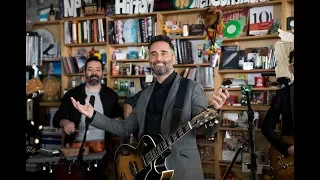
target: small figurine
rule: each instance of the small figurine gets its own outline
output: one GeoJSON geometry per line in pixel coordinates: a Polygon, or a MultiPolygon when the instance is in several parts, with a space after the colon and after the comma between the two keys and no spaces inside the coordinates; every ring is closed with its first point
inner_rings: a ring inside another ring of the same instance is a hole
{"type": "Polygon", "coordinates": [[[139,75],[140,69],[140,67],[139,66],[135,66],[134,71],[135,69],[135,75],[139,75]]]}
{"type": "Polygon", "coordinates": [[[141,64],[140,71],[140,75],[145,75],[144,68],[143,64],[142,66],[141,64]]]}

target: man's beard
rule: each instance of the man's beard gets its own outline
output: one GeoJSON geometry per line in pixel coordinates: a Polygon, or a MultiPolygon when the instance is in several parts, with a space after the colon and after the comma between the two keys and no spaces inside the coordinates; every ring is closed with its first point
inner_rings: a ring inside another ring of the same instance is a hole
{"type": "Polygon", "coordinates": [[[87,76],[86,79],[87,79],[87,83],[93,86],[99,84],[100,84],[101,77],[97,76],[99,75],[93,74],[91,76],[87,76]]]}
{"type": "Polygon", "coordinates": [[[162,76],[168,74],[173,68],[173,66],[172,61],[174,60],[171,60],[166,62],[164,61],[157,61],[153,63],[151,63],[152,70],[154,74],[158,76],[162,76]],[[158,67],[157,66],[158,63],[160,63],[164,64],[164,66],[158,67]]]}

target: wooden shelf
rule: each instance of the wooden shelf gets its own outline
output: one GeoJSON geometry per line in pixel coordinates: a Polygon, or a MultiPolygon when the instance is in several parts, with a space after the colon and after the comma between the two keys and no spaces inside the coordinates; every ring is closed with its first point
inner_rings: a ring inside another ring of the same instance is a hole
{"type": "Polygon", "coordinates": [[[107,17],[103,15],[95,15],[93,16],[78,17],[71,17],[63,18],[62,21],[70,21],[75,20],[79,21],[88,20],[99,19],[103,19],[107,17]]]}
{"type": "Polygon", "coordinates": [[[259,40],[274,39],[281,38],[276,34],[274,35],[269,35],[253,36],[248,36],[233,38],[224,38],[223,41],[224,42],[242,41],[255,40],[259,40]]]}
{"type": "Polygon", "coordinates": [[[56,57],[58,58],[44,58],[43,57],[42,62],[50,62],[57,61],[61,61],[62,58],[60,57],[56,57]]]}
{"type": "Polygon", "coordinates": [[[94,43],[79,43],[65,44],[65,46],[70,47],[78,47],[93,46],[103,46],[107,45],[107,42],[98,42],[94,43]]]}
{"type": "MultiPolygon", "coordinates": [[[[252,88],[253,91],[268,91],[277,90],[281,88],[279,87],[266,87],[264,88],[252,88]]],[[[223,90],[227,90],[226,89],[229,91],[239,91],[242,89],[240,88],[223,88],[223,90]]]]}
{"type": "Polygon", "coordinates": [[[60,103],[62,102],[40,102],[39,105],[42,106],[47,106],[50,107],[48,106],[56,107],[60,106],[60,103]]]}
{"type": "Polygon", "coordinates": [[[150,12],[152,13],[148,13],[132,14],[126,14],[118,15],[108,16],[107,20],[109,21],[109,20],[111,21],[115,19],[124,19],[137,18],[144,17],[153,16],[157,16],[158,12],[150,12]]]}
{"type": "Polygon", "coordinates": [[[246,70],[230,69],[226,69],[228,70],[218,70],[218,73],[224,74],[227,73],[256,73],[271,72],[275,72],[275,69],[260,69],[246,70]]]}
{"type": "Polygon", "coordinates": [[[201,36],[178,36],[174,37],[174,36],[169,38],[174,39],[180,39],[185,40],[183,39],[188,40],[194,40],[201,39],[205,39],[205,35],[201,36]]]}
{"type": "Polygon", "coordinates": [[[149,60],[147,59],[125,59],[121,60],[111,60],[111,62],[149,62],[149,60]]]}
{"type": "Polygon", "coordinates": [[[175,68],[179,68],[194,67],[206,67],[210,66],[210,63],[204,63],[202,64],[175,64],[174,66],[175,68]]]}
{"type": "Polygon", "coordinates": [[[52,21],[39,21],[33,22],[33,25],[56,25],[60,24],[61,20],[54,20],[52,21]]]}
{"type": "Polygon", "coordinates": [[[149,43],[134,43],[130,44],[107,44],[111,47],[115,47],[116,48],[123,47],[127,47],[142,46],[148,46],[149,43]]]}
{"type": "Polygon", "coordinates": [[[201,163],[204,164],[214,164],[216,162],[213,160],[202,160],[201,163]]]}
{"type": "MultiPolygon", "coordinates": [[[[246,106],[229,106],[225,105],[221,107],[220,110],[231,111],[243,111],[248,109],[248,107],[246,106]]],[[[255,105],[251,105],[251,107],[253,110],[260,111],[266,111],[271,107],[269,106],[265,106],[255,105]]]]}
{"type": "Polygon", "coordinates": [[[146,77],[146,75],[131,75],[127,76],[121,75],[117,75],[119,76],[109,76],[112,78],[135,78],[146,77]]]}

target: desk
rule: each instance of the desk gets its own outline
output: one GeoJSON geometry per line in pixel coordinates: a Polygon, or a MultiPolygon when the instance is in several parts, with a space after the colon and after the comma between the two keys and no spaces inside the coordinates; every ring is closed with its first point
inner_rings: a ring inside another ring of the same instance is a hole
{"type": "MultiPolygon", "coordinates": [[[[62,160],[72,161],[76,161],[77,160],[77,156],[69,157],[63,157],[65,156],[57,157],[50,157],[37,154],[38,155],[31,156],[27,161],[27,163],[31,164],[48,163],[57,163],[62,160]]],[[[85,155],[83,156],[83,160],[86,161],[98,160],[102,159],[106,152],[107,151],[102,151],[104,152],[92,153],[88,154],[90,155],[85,155]]]]}
{"type": "MultiPolygon", "coordinates": [[[[63,157],[65,156],[57,157],[50,157],[37,154],[38,155],[31,156],[27,161],[28,166],[33,165],[39,166],[39,164],[42,170],[42,165],[46,165],[46,171],[41,170],[42,172],[46,172],[46,173],[51,175],[50,170],[52,170],[52,179],[57,180],[78,180],[78,170],[76,164],[77,160],[77,156],[69,157],[63,157]]],[[[83,161],[88,162],[88,164],[92,161],[98,160],[102,159],[106,152],[107,151],[102,151],[104,152],[92,153],[88,154],[90,155],[84,155],[83,157],[83,161]]],[[[86,172],[86,170],[87,166],[83,165],[82,164],[82,168],[81,172],[86,172]]],[[[82,180],[87,180],[86,175],[83,175],[83,176],[82,180]]],[[[28,171],[28,169],[25,170],[28,171]]]]}

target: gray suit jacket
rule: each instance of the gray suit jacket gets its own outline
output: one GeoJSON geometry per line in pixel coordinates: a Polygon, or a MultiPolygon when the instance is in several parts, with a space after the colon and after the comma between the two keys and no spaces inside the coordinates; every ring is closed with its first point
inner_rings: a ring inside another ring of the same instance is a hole
{"type": "MultiPolygon", "coordinates": [[[[173,180],[200,180],[204,179],[200,156],[197,146],[196,139],[196,130],[194,129],[179,140],[172,146],[171,153],[167,158],[166,163],[167,168],[174,170],[173,180]]],[[[155,85],[154,83],[142,91],[137,104],[137,105],[127,119],[123,120],[114,120],[103,115],[97,112],[91,124],[96,127],[100,128],[119,136],[127,136],[138,131],[138,136],[139,140],[144,134],[144,130],[146,110],[148,103],[155,85]]],[[[198,114],[207,107],[208,103],[204,93],[203,86],[194,81],[189,81],[180,122],[179,123],[179,127],[191,120],[194,116],[198,114]]],[[[177,75],[170,90],[164,106],[161,125],[161,135],[166,139],[169,135],[169,131],[172,119],[172,111],[175,101],[181,78],[181,76],[177,75]]]]}

